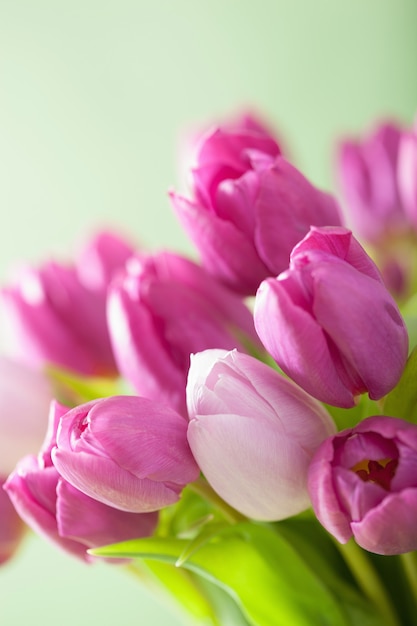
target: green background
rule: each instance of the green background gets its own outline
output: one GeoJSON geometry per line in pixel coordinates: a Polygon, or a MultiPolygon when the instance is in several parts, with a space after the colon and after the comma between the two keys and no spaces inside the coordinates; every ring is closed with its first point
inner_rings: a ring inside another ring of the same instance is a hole
{"type": "MultiPolygon", "coordinates": [[[[410,124],[417,109],[417,0],[291,0],[158,0],[154,2],[103,0],[0,0],[0,271],[3,282],[12,266],[22,259],[36,262],[46,257],[68,255],[75,241],[97,225],[114,225],[146,247],[168,247],[192,254],[192,249],[171,212],[166,193],[169,187],[181,185],[179,144],[188,131],[247,107],[258,109],[277,127],[293,160],[315,183],[331,189],[334,178],[332,163],[336,141],[341,134],[362,132],[378,118],[391,116],[410,124]]],[[[0,570],[0,623],[5,626],[28,623],[65,626],[175,625],[174,617],[115,566],[85,567],[36,538],[30,537],[14,561],[0,570]]]]}

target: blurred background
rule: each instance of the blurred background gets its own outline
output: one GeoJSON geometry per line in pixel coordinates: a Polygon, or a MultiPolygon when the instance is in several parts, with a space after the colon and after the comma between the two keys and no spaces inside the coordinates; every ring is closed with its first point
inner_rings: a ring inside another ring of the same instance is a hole
{"type": "MultiPolygon", "coordinates": [[[[259,111],[277,130],[294,162],[316,185],[334,189],[333,157],[338,136],[365,132],[379,117],[393,117],[410,124],[417,110],[417,4],[415,0],[257,0],[159,0],[153,3],[140,0],[0,0],[0,278],[5,283],[9,271],[21,258],[35,263],[48,257],[67,257],[76,241],[99,225],[112,225],[141,244],[153,248],[170,248],[193,255],[192,249],[170,209],[166,190],[180,184],[179,145],[188,132],[247,108],[259,111]]],[[[8,626],[28,623],[65,626],[97,624],[101,626],[179,625],[166,608],[115,566],[84,566],[31,535],[14,560],[0,570],[1,625],[8,626]]]]}

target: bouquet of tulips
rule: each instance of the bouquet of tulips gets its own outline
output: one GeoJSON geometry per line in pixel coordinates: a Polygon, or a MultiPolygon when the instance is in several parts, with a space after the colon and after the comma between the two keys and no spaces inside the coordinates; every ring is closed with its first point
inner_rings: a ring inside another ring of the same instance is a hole
{"type": "Polygon", "coordinates": [[[0,560],[11,559],[28,527],[88,564],[104,559],[111,566],[127,569],[182,611],[184,623],[218,626],[401,626],[414,624],[417,611],[417,350],[417,138],[417,131],[392,122],[381,123],[364,139],[340,141],[336,162],[342,201],[316,188],[287,158],[272,131],[257,117],[249,113],[199,135],[193,143],[187,192],[169,194],[176,215],[198,250],[199,263],[171,251],[148,252],[110,230],[99,231],[79,248],[70,262],[50,261],[37,268],[25,268],[1,290],[1,310],[5,335],[4,356],[0,359],[1,441],[0,470],[0,560]]]}

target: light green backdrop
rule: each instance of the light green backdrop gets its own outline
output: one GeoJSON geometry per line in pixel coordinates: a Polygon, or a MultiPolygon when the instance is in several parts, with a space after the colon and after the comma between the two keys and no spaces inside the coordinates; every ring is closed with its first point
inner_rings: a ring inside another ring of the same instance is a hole
{"type": "MultiPolygon", "coordinates": [[[[186,129],[247,106],[258,108],[280,129],[294,161],[316,184],[332,186],[331,160],[336,137],[342,132],[361,131],[378,116],[393,115],[410,123],[417,108],[417,1],[413,0],[158,0],[152,2],[121,0],[0,0],[0,276],[18,259],[38,260],[52,254],[66,254],[75,238],[98,223],[113,223],[151,247],[172,247],[185,252],[193,251],[171,213],[165,191],[178,182],[177,143],[186,129]]],[[[175,625],[175,619],[114,567],[86,568],[35,538],[30,540],[12,564],[0,570],[0,619],[2,626],[37,624],[63,626],[175,625]]]]}

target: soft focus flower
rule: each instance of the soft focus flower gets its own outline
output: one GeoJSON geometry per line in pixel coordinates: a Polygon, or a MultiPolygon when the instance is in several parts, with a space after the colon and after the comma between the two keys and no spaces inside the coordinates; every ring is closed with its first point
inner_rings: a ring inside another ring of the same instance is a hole
{"type": "Polygon", "coordinates": [[[189,448],[186,435],[187,425],[185,420],[173,410],[148,399],[134,396],[115,396],[93,401],[75,408],[62,416],[57,436],[57,447],[52,450],[53,463],[63,478],[88,496],[121,510],[138,513],[155,511],[177,501],[184,486],[198,477],[199,471],[189,448]]]}
{"type": "Polygon", "coordinates": [[[385,287],[376,266],[350,232],[346,228],[312,228],[310,232],[293,250],[289,269],[274,279],[265,280],[258,290],[255,306],[255,326],[264,345],[285,373],[314,397],[333,405],[343,407],[353,407],[356,395],[367,392],[372,399],[380,399],[397,384],[406,362],[408,349],[408,337],[406,328],[397,306],[385,287]]]}
{"type": "MultiPolygon", "coordinates": [[[[49,406],[53,396],[52,386],[44,373],[5,357],[0,357],[0,475],[6,476],[15,466],[17,462],[21,457],[30,453],[36,453],[39,449],[45,436],[48,420],[49,406]]],[[[2,524],[2,519],[0,515],[0,529],[2,524]]]]}
{"type": "Polygon", "coordinates": [[[38,457],[31,455],[24,457],[17,465],[15,470],[9,477],[5,485],[7,493],[20,517],[35,531],[65,550],[87,561],[91,560],[86,551],[87,549],[152,534],[157,522],[157,513],[128,513],[100,503],[74,488],[61,477],[51,461],[51,450],[55,443],[56,431],[60,417],[67,412],[66,408],[54,403],[51,407],[49,430],[43,447],[38,457]]]}
{"type": "Polygon", "coordinates": [[[178,218],[198,249],[203,263],[207,270],[232,288],[243,294],[253,294],[262,280],[268,276],[276,275],[287,267],[291,249],[307,232],[311,224],[320,225],[337,225],[341,224],[338,206],[331,196],[317,189],[294,167],[280,155],[277,143],[261,128],[256,125],[240,125],[239,121],[230,129],[221,126],[202,138],[196,157],[196,167],[192,170],[194,198],[189,200],[175,193],[171,193],[172,202],[178,218]]]}
{"type": "Polygon", "coordinates": [[[324,439],[336,431],[330,417],[322,406],[293,383],[253,357],[234,351],[209,350],[193,356],[187,386],[187,399],[190,418],[188,437],[191,449],[204,475],[215,491],[227,502],[243,514],[258,520],[279,520],[303,511],[310,505],[307,490],[307,469],[314,452],[324,439]]]}
{"type": "Polygon", "coordinates": [[[1,302],[3,321],[7,333],[6,342],[11,355],[36,367],[48,364],[54,364],[85,375],[112,376],[117,374],[106,323],[106,293],[109,279],[119,271],[132,251],[131,247],[108,233],[99,233],[83,250],[79,260],[72,265],[64,265],[51,261],[37,269],[28,267],[22,270],[14,284],[1,290],[1,302]]]}
{"type": "Polygon", "coordinates": [[[372,255],[382,273],[385,282],[389,290],[398,298],[404,299],[410,294],[410,290],[413,286],[416,260],[417,226],[416,182],[417,178],[417,136],[393,122],[383,122],[376,126],[372,133],[359,140],[345,140],[340,144],[336,162],[340,184],[345,200],[346,219],[356,236],[371,247],[372,255]]]}
{"type": "Polygon", "coordinates": [[[162,401],[185,415],[185,387],[190,354],[209,348],[242,349],[252,346],[261,347],[254,328],[252,315],[239,297],[220,284],[196,264],[182,257],[166,252],[143,258],[133,258],[129,261],[125,275],[114,281],[109,292],[108,313],[109,326],[114,352],[120,371],[133,385],[137,393],[146,397],[162,401]]]}
{"type": "Polygon", "coordinates": [[[318,449],[311,463],[308,476],[308,486],[314,510],[321,523],[341,543],[347,542],[353,535],[357,543],[365,549],[378,554],[390,555],[417,550],[417,426],[397,418],[382,416],[373,416],[364,420],[354,428],[343,431],[327,439],[318,449]]]}
{"type": "Polygon", "coordinates": [[[391,122],[385,122],[378,125],[369,136],[356,140],[346,139],[340,143],[336,163],[341,187],[346,203],[347,220],[355,235],[367,241],[377,241],[392,231],[408,228],[409,220],[403,209],[399,194],[397,174],[399,146],[403,130],[398,124],[391,122]]]}
{"type": "Polygon", "coordinates": [[[103,230],[97,232],[94,236],[88,239],[80,248],[75,258],[75,263],[79,279],[84,285],[93,291],[100,292],[105,300],[108,286],[115,276],[122,271],[127,261],[132,255],[136,253],[133,245],[119,235],[112,231],[108,230],[103,230]]]}
{"type": "Polygon", "coordinates": [[[400,196],[407,216],[411,223],[417,228],[417,120],[414,129],[408,132],[403,133],[400,143],[398,159],[398,183],[400,196]]]}
{"type": "Polygon", "coordinates": [[[4,479],[0,478],[0,565],[6,563],[15,553],[22,539],[25,532],[25,526],[23,522],[16,512],[14,507],[8,495],[3,489],[4,479]]]}

